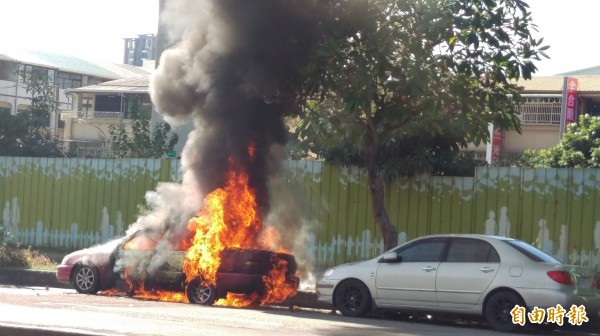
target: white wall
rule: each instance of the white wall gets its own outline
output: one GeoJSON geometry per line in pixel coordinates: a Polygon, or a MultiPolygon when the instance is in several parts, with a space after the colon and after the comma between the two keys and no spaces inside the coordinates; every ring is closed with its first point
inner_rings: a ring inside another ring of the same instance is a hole
{"type": "Polygon", "coordinates": [[[508,152],[522,152],[526,149],[547,149],[553,147],[559,143],[559,125],[522,125],[522,133],[520,134],[515,131],[509,131],[504,133],[503,151],[508,152]]]}
{"type": "MultiPolygon", "coordinates": [[[[12,114],[16,114],[17,108],[21,105],[29,106],[31,103],[31,94],[27,92],[25,86],[12,81],[0,80],[0,101],[5,102],[11,105],[11,110],[12,114]]],[[[70,96],[67,96],[64,89],[59,89],[57,96],[59,101],[58,110],[49,117],[51,121],[50,125],[51,129],[56,127],[55,122],[61,111],[70,110],[72,105],[70,96]]]]}

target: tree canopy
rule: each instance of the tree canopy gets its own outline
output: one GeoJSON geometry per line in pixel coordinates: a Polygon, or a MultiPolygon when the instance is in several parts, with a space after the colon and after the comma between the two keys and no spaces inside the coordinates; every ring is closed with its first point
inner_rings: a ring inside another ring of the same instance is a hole
{"type": "Polygon", "coordinates": [[[390,221],[384,207],[383,182],[398,177],[434,171],[436,167],[456,160],[457,153],[469,143],[478,144],[489,139],[488,124],[505,129],[520,129],[514,106],[520,99],[520,88],[513,82],[520,78],[530,79],[536,68],[533,62],[539,60],[547,47],[532,35],[533,23],[526,1],[520,0],[415,0],[405,1],[383,0],[360,1],[330,1],[331,8],[323,19],[324,33],[319,51],[305,70],[304,97],[304,110],[296,131],[298,138],[320,157],[335,162],[364,168],[367,172],[375,219],[382,232],[386,249],[393,247],[397,238],[396,229],[390,221]]]}
{"type": "Polygon", "coordinates": [[[523,155],[521,161],[523,165],[536,168],[540,168],[544,167],[555,168],[573,167],[580,168],[589,167],[600,168],[600,117],[585,114],[580,116],[577,123],[570,123],[559,144],[549,149],[535,150],[526,150],[523,155]]]}

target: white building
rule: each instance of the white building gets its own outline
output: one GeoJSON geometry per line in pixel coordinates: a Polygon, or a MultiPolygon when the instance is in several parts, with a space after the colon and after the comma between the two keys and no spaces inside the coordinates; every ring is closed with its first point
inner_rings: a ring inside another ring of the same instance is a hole
{"type": "Polygon", "coordinates": [[[128,77],[149,75],[148,70],[128,65],[93,62],[75,57],[35,51],[28,51],[0,48],[0,110],[9,111],[12,115],[28,109],[31,104],[31,94],[27,92],[17,75],[19,69],[26,71],[35,71],[43,74],[55,89],[56,103],[57,109],[50,117],[47,125],[58,138],[64,138],[64,122],[59,119],[61,111],[72,110],[73,104],[71,97],[66,94],[66,90],[128,77]]]}
{"type": "Polygon", "coordinates": [[[99,157],[105,157],[109,146],[109,129],[111,125],[123,124],[129,132],[133,118],[150,118],[152,111],[152,104],[148,90],[149,76],[142,76],[130,77],[67,90],[66,91],[72,103],[68,110],[62,112],[60,118],[64,123],[64,140],[68,148],[78,156],[99,157]]]}

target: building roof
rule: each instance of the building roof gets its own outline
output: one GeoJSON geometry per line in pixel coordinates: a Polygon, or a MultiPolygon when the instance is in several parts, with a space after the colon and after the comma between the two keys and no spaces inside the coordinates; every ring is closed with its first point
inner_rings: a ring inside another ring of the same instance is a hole
{"type": "Polygon", "coordinates": [[[109,70],[119,75],[123,78],[128,77],[132,77],[147,76],[152,72],[145,68],[127,64],[108,63],[103,65],[109,70]]]}
{"type": "Polygon", "coordinates": [[[15,59],[9,56],[4,54],[1,51],[0,54],[0,61],[15,61],[15,59]]]}
{"type": "Polygon", "coordinates": [[[557,76],[579,76],[596,75],[600,75],[600,66],[595,66],[593,67],[585,68],[557,74],[557,76]]]}
{"type": "Polygon", "coordinates": [[[144,76],[132,77],[105,82],[99,84],[93,85],[72,89],[68,89],[66,93],[148,93],[149,85],[149,75],[144,76]]]}
{"type": "MultiPolygon", "coordinates": [[[[562,90],[565,76],[540,76],[538,77],[533,77],[529,80],[520,80],[516,83],[524,88],[523,93],[562,93],[562,90]]],[[[600,76],[592,76],[570,76],[578,79],[578,91],[581,93],[596,93],[600,92],[600,76]]]]}
{"type": "Polygon", "coordinates": [[[0,60],[5,60],[55,69],[66,72],[74,73],[108,79],[117,79],[134,76],[147,75],[151,72],[138,67],[86,60],[76,57],[40,51],[27,51],[0,47],[0,60]]]}
{"type": "Polygon", "coordinates": [[[52,63],[41,58],[37,56],[32,53],[17,49],[11,49],[1,48],[0,52],[5,58],[4,60],[38,66],[55,69],[58,69],[59,67],[52,63]]]}

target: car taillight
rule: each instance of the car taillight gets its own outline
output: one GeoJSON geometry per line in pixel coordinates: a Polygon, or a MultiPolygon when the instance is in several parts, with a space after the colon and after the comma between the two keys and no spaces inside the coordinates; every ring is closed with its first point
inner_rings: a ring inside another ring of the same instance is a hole
{"type": "Polygon", "coordinates": [[[560,284],[567,285],[572,285],[574,282],[573,277],[570,272],[564,271],[548,271],[547,274],[551,279],[560,284]]]}

